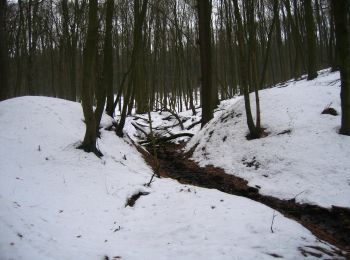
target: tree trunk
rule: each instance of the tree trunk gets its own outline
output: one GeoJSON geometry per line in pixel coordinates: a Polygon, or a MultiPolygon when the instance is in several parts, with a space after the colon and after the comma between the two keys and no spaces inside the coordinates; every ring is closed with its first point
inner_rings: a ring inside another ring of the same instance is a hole
{"type": "Polygon", "coordinates": [[[142,44],[142,29],[147,9],[148,0],[144,0],[140,11],[139,8],[139,0],[134,0],[134,12],[138,12],[135,15],[134,36],[133,34],[134,39],[134,43],[130,66],[129,71],[130,69],[130,76],[128,73],[128,81],[126,94],[124,97],[123,108],[121,113],[121,117],[117,127],[116,132],[119,137],[123,136],[123,130],[128,110],[127,108],[130,103],[132,104],[133,102],[133,94],[135,90],[134,88],[138,86],[135,84],[135,80],[137,77],[137,67],[138,57],[140,56],[142,44]]]}
{"type": "Polygon", "coordinates": [[[85,136],[83,142],[79,148],[80,148],[87,152],[93,152],[98,156],[102,156],[101,152],[97,149],[96,144],[96,123],[93,108],[93,92],[95,88],[95,71],[97,42],[98,26],[97,12],[98,6],[98,0],[90,0],[89,2],[88,27],[87,38],[85,46],[83,53],[83,71],[82,94],[82,106],[84,114],[86,129],[85,136]]]}
{"type": "Polygon", "coordinates": [[[287,13],[287,16],[288,22],[290,26],[291,32],[293,39],[295,52],[295,56],[293,74],[293,75],[295,79],[301,78],[300,77],[302,73],[301,69],[302,65],[302,58],[301,56],[303,52],[302,48],[301,39],[300,33],[298,28],[297,19],[296,19],[295,23],[294,21],[291,13],[290,0],[284,0],[287,13]]]}
{"type": "Polygon", "coordinates": [[[313,15],[312,2],[311,0],[304,0],[305,17],[306,29],[307,33],[307,37],[308,65],[308,80],[312,80],[316,78],[318,74],[317,75],[316,54],[316,41],[315,28],[315,24],[313,15]]]}
{"type": "Polygon", "coordinates": [[[106,5],[106,29],[104,43],[104,57],[102,78],[102,82],[100,85],[100,89],[96,92],[98,93],[97,98],[97,104],[95,112],[96,128],[96,132],[99,136],[99,127],[104,108],[106,99],[106,91],[108,90],[113,92],[113,57],[112,34],[112,23],[114,4],[114,0],[107,0],[106,5]]]}
{"type": "Polygon", "coordinates": [[[34,89],[33,88],[33,58],[34,54],[33,43],[32,37],[33,39],[33,32],[32,34],[33,28],[33,24],[32,7],[33,1],[29,0],[27,8],[27,17],[28,37],[28,48],[29,48],[27,64],[27,86],[25,94],[34,95],[35,93],[34,89]]]}
{"type": "Polygon", "coordinates": [[[198,12],[199,36],[200,52],[201,74],[201,86],[202,90],[201,92],[202,114],[202,127],[207,123],[213,118],[213,113],[212,96],[211,98],[212,90],[212,79],[211,56],[211,2],[208,0],[198,0],[198,12]]]}
{"type": "Polygon", "coordinates": [[[250,103],[249,91],[248,82],[248,78],[247,78],[249,70],[248,69],[248,60],[245,48],[245,42],[243,32],[243,28],[241,15],[239,9],[237,0],[233,0],[234,4],[234,12],[237,24],[237,36],[239,52],[240,69],[241,81],[241,86],[243,89],[244,98],[247,121],[248,128],[250,133],[249,134],[250,138],[258,138],[260,134],[254,123],[251,110],[250,103]]]}
{"type": "Polygon", "coordinates": [[[62,18],[62,38],[61,40],[62,44],[61,49],[62,47],[62,72],[63,72],[61,76],[62,80],[62,85],[66,86],[63,90],[63,97],[73,101],[75,101],[76,100],[72,98],[71,93],[71,75],[69,75],[71,71],[71,37],[69,29],[69,23],[70,23],[69,19],[68,0],[61,0],[62,18]]]}
{"type": "Polygon", "coordinates": [[[108,0],[107,3],[107,13],[106,15],[110,18],[107,23],[107,16],[106,19],[106,23],[111,27],[108,30],[106,26],[105,46],[105,58],[104,62],[105,66],[109,67],[105,69],[104,74],[104,78],[106,90],[107,103],[106,107],[106,111],[108,115],[113,116],[115,108],[114,105],[114,100],[113,77],[113,57],[112,34],[112,22],[114,6],[114,0],[108,0]],[[107,54],[106,54],[107,51],[109,53],[107,54]],[[106,57],[106,55],[108,55],[108,57],[106,57]]]}
{"type": "Polygon", "coordinates": [[[341,100],[342,116],[341,123],[340,134],[349,135],[350,137],[350,46],[350,32],[349,25],[350,21],[349,14],[350,9],[348,0],[332,0],[332,7],[334,15],[335,23],[335,30],[337,46],[337,50],[339,53],[340,68],[341,82],[341,95],[340,93],[341,100]]]}
{"type": "MultiPolygon", "coordinates": [[[[134,45],[138,45],[134,49],[135,51],[133,71],[134,76],[133,83],[133,91],[130,102],[132,105],[135,99],[137,113],[146,113],[148,110],[148,94],[147,88],[146,81],[144,77],[144,63],[143,50],[142,46],[146,47],[146,43],[145,38],[143,34],[143,29],[145,22],[146,14],[147,10],[148,0],[143,0],[141,7],[141,4],[141,0],[134,0],[134,14],[135,28],[136,34],[134,40],[134,45]]],[[[128,109],[131,111],[132,107],[128,109]]]]}
{"type": "Polygon", "coordinates": [[[0,0],[0,101],[6,99],[8,95],[8,53],[6,29],[6,19],[7,1],[5,0],[0,0]]]}
{"type": "Polygon", "coordinates": [[[261,122],[260,111],[260,101],[258,91],[261,86],[262,88],[262,85],[258,86],[258,79],[257,56],[257,44],[256,33],[254,0],[250,0],[246,2],[247,4],[247,23],[249,38],[249,49],[250,71],[251,78],[250,82],[250,85],[254,91],[256,103],[256,129],[260,129],[261,122]]]}

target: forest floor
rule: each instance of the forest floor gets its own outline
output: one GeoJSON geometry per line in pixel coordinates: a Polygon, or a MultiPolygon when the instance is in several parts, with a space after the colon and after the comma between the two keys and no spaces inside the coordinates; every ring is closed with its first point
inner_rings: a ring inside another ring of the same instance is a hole
{"type": "MultiPolygon", "coordinates": [[[[140,149],[139,150],[144,156],[145,159],[155,172],[159,173],[159,177],[171,178],[176,180],[182,184],[186,184],[204,188],[215,189],[230,194],[245,197],[264,204],[278,211],[287,217],[297,221],[312,232],[317,237],[334,245],[350,254],[350,208],[335,207],[328,209],[315,205],[297,203],[294,199],[284,200],[270,196],[260,194],[258,188],[250,187],[247,181],[234,175],[225,173],[224,169],[209,165],[202,167],[191,158],[192,154],[183,152],[184,144],[177,144],[170,142],[164,142],[156,146],[156,159],[154,155],[154,148],[151,144],[147,146],[148,154],[140,149]]],[[[310,255],[322,257],[320,253],[310,253],[303,251],[304,256],[310,255]]],[[[337,251],[339,255],[343,255],[341,251],[337,251]]],[[[273,226],[270,231],[273,232],[273,226]]]]}
{"type": "MultiPolygon", "coordinates": [[[[156,178],[148,185],[154,172],[139,152],[154,166],[152,151],[136,143],[144,139],[143,131],[147,134],[147,115],[136,115],[128,118],[125,138],[118,138],[111,129],[112,119],[104,115],[102,121],[101,137],[97,144],[104,156],[100,159],[95,156],[76,149],[83,137],[85,127],[81,104],[69,101],[44,97],[21,97],[0,102],[0,229],[0,259],[183,259],[299,259],[303,257],[310,259],[346,259],[348,238],[341,231],[343,225],[344,233],[348,227],[349,188],[345,174],[349,172],[349,142],[335,133],[340,117],[320,116],[319,109],[323,104],[335,100],[332,106],[339,110],[339,86],[329,86],[329,81],[335,81],[338,75],[325,73],[319,77],[322,87],[309,107],[294,104],[304,109],[303,118],[310,122],[316,121],[320,137],[316,140],[308,135],[314,129],[299,123],[291,109],[294,125],[279,119],[280,127],[270,122],[264,111],[264,122],[268,123],[270,135],[262,140],[239,142],[232,144],[236,137],[243,138],[246,127],[232,115],[232,108],[237,115],[241,98],[222,102],[211,124],[201,130],[197,125],[188,130],[200,117],[200,110],[195,117],[188,111],[179,114],[183,124],[183,130],[175,117],[168,112],[152,112],[153,127],[156,134],[193,133],[193,138],[183,148],[179,140],[188,140],[188,136],[179,138],[178,142],[160,146],[157,153],[160,164],[160,174],[168,178],[156,178]],[[300,129],[305,138],[310,140],[308,153],[315,152],[307,161],[299,157],[293,159],[289,153],[280,151],[285,143],[295,141],[293,151],[298,157],[304,143],[296,141],[300,129]],[[292,194],[284,176],[285,170],[298,172],[287,179],[291,183],[297,183],[294,193],[300,194],[299,187],[307,190],[298,196],[292,194]],[[255,161],[237,159],[236,149],[244,157],[248,151],[257,152],[255,161]],[[324,144],[328,144],[325,159],[317,151],[324,144]],[[279,160],[268,163],[271,152],[280,154],[279,160]],[[226,166],[214,161],[213,152],[224,162],[229,160],[226,166]],[[292,129],[290,134],[278,135],[287,125],[292,129]],[[284,163],[292,169],[280,168],[278,174],[274,171],[284,163]],[[333,166],[330,180],[325,174],[333,166]],[[309,174],[300,171],[303,167],[307,167],[309,174]],[[277,145],[266,143],[272,140],[277,141],[277,145]],[[315,120],[308,118],[310,110],[315,120]],[[265,173],[270,171],[271,177],[264,177],[265,173]],[[222,136],[221,131],[226,131],[228,137],[222,136]],[[339,160],[334,162],[333,151],[339,160]],[[270,147],[269,151],[260,151],[265,147],[270,147]],[[312,189],[307,186],[313,182],[312,189]],[[318,175],[319,180],[313,178],[318,175]]],[[[300,94],[316,90],[309,86],[302,90],[296,83],[295,91],[300,94]]],[[[262,90],[262,104],[265,112],[266,96],[277,94],[262,90]]],[[[277,90],[285,90],[287,97],[294,91],[286,87],[277,90]]],[[[283,104],[275,104],[283,108],[283,104]]]]}
{"type": "MultiPolygon", "coordinates": [[[[340,109],[339,96],[339,75],[328,70],[322,70],[317,80],[311,81],[301,80],[282,83],[275,88],[262,91],[261,97],[262,103],[263,118],[267,121],[264,125],[267,136],[259,140],[250,141],[246,139],[247,130],[242,97],[222,102],[216,111],[215,118],[204,129],[200,130],[200,125],[195,125],[199,120],[198,115],[192,115],[190,111],[179,113],[176,117],[166,112],[152,113],[152,124],[155,129],[157,142],[156,146],[157,158],[151,156],[155,151],[150,141],[147,146],[148,154],[139,149],[155,171],[159,171],[160,176],[175,179],[181,183],[214,189],[227,193],[246,197],[262,203],[277,210],[287,216],[298,221],[320,238],[350,252],[350,179],[349,175],[350,165],[348,160],[350,139],[337,134],[338,113],[340,109]],[[189,132],[194,135],[189,144],[182,138],[178,141],[162,142],[159,138],[170,137],[183,132],[189,132]],[[181,119],[183,127],[178,126],[181,119]]],[[[144,137],[149,121],[147,115],[132,118],[135,132],[130,133],[139,141],[144,137]],[[138,131],[140,126],[144,131],[138,131]]]]}
{"type": "MultiPolygon", "coordinates": [[[[250,187],[258,188],[261,194],[267,195],[287,200],[294,199],[300,203],[312,204],[327,208],[334,206],[350,208],[350,178],[349,174],[350,166],[350,138],[337,134],[340,124],[340,84],[338,72],[332,73],[328,70],[323,70],[315,80],[308,81],[304,78],[296,81],[290,81],[279,84],[272,88],[259,91],[260,97],[262,125],[267,135],[263,138],[248,141],[246,137],[248,133],[243,99],[241,96],[221,102],[215,111],[214,118],[201,130],[199,124],[192,126],[200,120],[201,112],[199,108],[196,115],[192,115],[191,109],[177,114],[182,122],[182,130],[177,119],[167,111],[151,113],[152,123],[155,135],[162,136],[171,136],[175,134],[190,133],[194,135],[190,140],[186,137],[175,139],[178,141],[189,140],[184,150],[192,152],[192,159],[201,166],[212,165],[224,169],[227,174],[231,174],[248,181],[250,187]],[[336,110],[337,116],[321,112],[332,109],[336,110]]],[[[134,127],[134,124],[142,128],[144,132],[149,132],[148,115],[138,115],[134,117],[129,117],[126,126],[126,131],[135,142],[144,139],[144,134],[134,127]]],[[[252,111],[255,111],[255,97],[251,94],[251,101],[252,111]]]]}

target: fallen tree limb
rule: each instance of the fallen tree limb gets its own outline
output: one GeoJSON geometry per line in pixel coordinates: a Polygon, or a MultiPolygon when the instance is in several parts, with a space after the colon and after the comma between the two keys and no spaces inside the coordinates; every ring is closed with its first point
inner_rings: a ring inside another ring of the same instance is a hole
{"type": "Polygon", "coordinates": [[[172,128],[173,128],[179,125],[179,123],[175,123],[177,124],[166,126],[159,126],[154,128],[154,130],[166,130],[172,128]]]}
{"type": "Polygon", "coordinates": [[[173,115],[177,120],[178,121],[181,128],[181,130],[185,130],[184,129],[183,123],[181,119],[177,113],[165,107],[164,108],[163,107],[164,111],[171,113],[171,115],[173,115]]]}
{"type": "Polygon", "coordinates": [[[145,118],[140,116],[134,115],[133,118],[133,120],[138,120],[139,119],[143,120],[148,123],[149,123],[149,120],[145,118]]]}
{"type": "Polygon", "coordinates": [[[138,126],[148,128],[148,125],[144,125],[144,124],[137,122],[135,122],[138,126]]]}
{"type": "Polygon", "coordinates": [[[188,125],[187,130],[190,130],[191,129],[202,122],[202,120],[199,120],[199,121],[192,123],[189,127],[188,125]]]}
{"type": "Polygon", "coordinates": [[[185,129],[183,125],[183,123],[179,116],[176,112],[176,111],[171,110],[173,109],[168,109],[163,103],[158,100],[155,101],[157,102],[161,105],[162,109],[163,110],[170,113],[172,115],[177,119],[180,125],[182,131],[183,130],[185,129]]]}
{"type": "MultiPolygon", "coordinates": [[[[193,137],[193,134],[191,133],[178,133],[180,134],[175,134],[171,136],[165,137],[154,138],[155,140],[153,141],[157,144],[164,142],[167,142],[177,138],[184,137],[193,137]]],[[[140,145],[148,144],[151,143],[151,140],[147,140],[139,142],[140,145]]]]}
{"type": "Polygon", "coordinates": [[[220,112],[221,111],[225,111],[225,109],[219,108],[215,110],[214,113],[220,112]]]}
{"type": "Polygon", "coordinates": [[[144,156],[146,157],[150,155],[150,152],[146,149],[134,141],[128,134],[127,132],[126,135],[126,136],[134,147],[144,156]]]}
{"type": "Polygon", "coordinates": [[[138,125],[133,122],[130,123],[134,126],[135,129],[141,131],[148,139],[148,135],[149,135],[142,127],[138,125]]]}

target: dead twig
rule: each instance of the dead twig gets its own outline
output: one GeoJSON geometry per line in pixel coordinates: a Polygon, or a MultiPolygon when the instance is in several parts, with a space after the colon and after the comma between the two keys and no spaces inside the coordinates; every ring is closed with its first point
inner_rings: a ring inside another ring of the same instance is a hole
{"type": "Polygon", "coordinates": [[[148,137],[148,133],[140,126],[136,124],[133,122],[131,122],[131,124],[135,129],[140,131],[141,132],[147,137],[148,137]]]}
{"type": "Polygon", "coordinates": [[[169,109],[165,106],[158,100],[155,101],[157,102],[161,105],[162,109],[163,110],[170,113],[172,115],[176,118],[179,123],[179,124],[181,128],[181,130],[184,130],[184,127],[183,122],[178,114],[174,111],[170,109],[169,109]]]}
{"type": "MultiPolygon", "coordinates": [[[[164,137],[154,138],[155,140],[153,141],[157,144],[163,142],[167,142],[174,139],[181,137],[193,137],[193,134],[191,133],[178,133],[180,134],[171,135],[173,136],[164,137]]],[[[152,143],[151,142],[151,140],[145,140],[147,141],[142,141],[138,143],[141,145],[152,143]]]]}
{"type": "Polygon", "coordinates": [[[147,118],[145,118],[140,116],[134,115],[133,116],[133,120],[138,120],[139,119],[144,120],[148,125],[149,121],[147,118]]]}
{"type": "Polygon", "coordinates": [[[277,214],[275,214],[275,210],[274,209],[273,214],[271,225],[270,227],[271,233],[274,233],[273,227],[275,216],[276,218],[277,214]]]}
{"type": "Polygon", "coordinates": [[[172,128],[173,128],[179,125],[179,123],[176,124],[167,126],[159,126],[152,129],[157,130],[161,130],[159,131],[166,130],[172,128]]]}
{"type": "Polygon", "coordinates": [[[190,130],[191,129],[202,122],[202,120],[198,120],[200,121],[197,121],[193,123],[189,126],[188,125],[187,130],[190,130]]]}

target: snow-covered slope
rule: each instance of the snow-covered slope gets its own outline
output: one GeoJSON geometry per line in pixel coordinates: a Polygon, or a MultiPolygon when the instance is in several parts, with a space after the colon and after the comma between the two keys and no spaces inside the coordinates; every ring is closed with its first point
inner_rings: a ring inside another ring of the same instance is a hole
{"type": "MultiPolygon", "coordinates": [[[[0,102],[0,259],[175,259],[269,259],[277,255],[287,259],[301,259],[300,247],[307,252],[316,252],[328,257],[317,249],[333,251],[329,245],[316,239],[310,232],[297,223],[288,219],[277,213],[273,225],[274,234],[271,230],[271,224],[274,213],[273,209],[244,198],[228,195],[217,191],[185,186],[168,179],[157,179],[149,189],[143,186],[153,173],[133,147],[124,140],[117,138],[113,132],[102,131],[102,138],[98,144],[104,156],[101,160],[76,148],[77,142],[82,139],[84,131],[80,104],[51,98],[37,97],[22,97],[0,102]],[[133,207],[125,207],[126,200],[131,195],[140,191],[148,191],[149,195],[141,197],[133,207]]],[[[104,116],[103,122],[106,126],[111,120],[104,116]]]]}
{"type": "MultiPolygon", "coordinates": [[[[245,137],[248,133],[243,98],[233,101],[232,106],[214,119],[189,142],[188,149],[198,144],[193,156],[201,165],[210,164],[224,168],[227,173],[234,174],[248,180],[251,186],[261,187],[261,192],[280,198],[290,199],[295,197],[298,202],[317,204],[326,207],[333,205],[350,207],[350,137],[337,134],[340,123],[340,116],[334,116],[320,113],[329,104],[340,113],[340,88],[339,73],[331,73],[325,69],[318,78],[312,81],[292,81],[275,88],[260,91],[260,97],[263,126],[268,133],[267,137],[256,140],[247,141],[245,137]]],[[[252,94],[252,111],[255,111],[255,101],[252,94]]]]}

